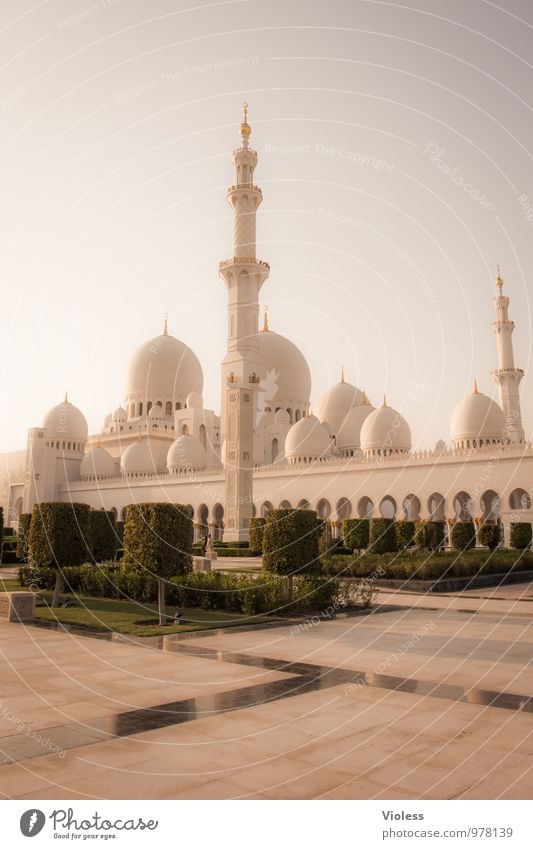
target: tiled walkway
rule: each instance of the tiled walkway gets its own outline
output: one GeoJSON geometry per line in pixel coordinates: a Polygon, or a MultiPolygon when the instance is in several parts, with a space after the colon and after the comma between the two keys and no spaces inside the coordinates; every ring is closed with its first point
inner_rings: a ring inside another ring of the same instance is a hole
{"type": "Polygon", "coordinates": [[[137,645],[8,624],[0,625],[0,789],[4,797],[37,798],[530,798],[533,787],[533,739],[532,606],[515,586],[513,599],[461,599],[381,594],[380,600],[399,605],[395,611],[357,618],[256,631],[209,634],[182,642],[170,637],[137,645]]]}

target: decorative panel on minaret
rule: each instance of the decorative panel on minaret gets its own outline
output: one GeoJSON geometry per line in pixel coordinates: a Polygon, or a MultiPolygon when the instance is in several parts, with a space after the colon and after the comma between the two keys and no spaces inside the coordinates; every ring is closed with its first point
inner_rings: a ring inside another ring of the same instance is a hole
{"type": "Polygon", "coordinates": [[[253,512],[252,504],[253,500],[253,441],[255,398],[255,388],[253,384],[248,387],[228,383],[226,439],[226,494],[225,517],[225,539],[231,541],[244,540],[248,539],[250,523],[253,512]]]}

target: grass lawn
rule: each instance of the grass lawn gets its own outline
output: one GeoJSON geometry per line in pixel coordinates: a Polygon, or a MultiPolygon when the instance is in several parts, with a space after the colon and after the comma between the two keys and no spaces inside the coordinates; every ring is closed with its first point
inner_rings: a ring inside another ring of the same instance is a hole
{"type": "MultiPolygon", "coordinates": [[[[58,622],[78,628],[84,628],[101,631],[108,631],[140,637],[156,636],[202,630],[257,624],[272,621],[274,617],[261,616],[245,617],[239,614],[205,610],[198,608],[190,608],[180,611],[184,616],[184,621],[181,625],[158,626],[157,606],[152,604],[144,604],[120,600],[69,594],[62,597],[69,598],[75,607],[52,609],[48,607],[53,593],[45,590],[38,593],[38,605],[40,600],[46,603],[36,608],[36,622],[58,622]]],[[[0,579],[0,591],[20,591],[25,589],[16,580],[0,579]]],[[[176,607],[168,607],[167,613],[173,615],[176,607]]]]}

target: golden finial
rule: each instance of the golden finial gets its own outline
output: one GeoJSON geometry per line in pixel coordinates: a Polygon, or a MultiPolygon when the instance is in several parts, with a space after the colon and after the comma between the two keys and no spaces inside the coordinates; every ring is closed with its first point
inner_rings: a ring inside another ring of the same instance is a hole
{"type": "Polygon", "coordinates": [[[474,382],[473,394],[479,394],[477,379],[475,379],[474,382]]]}
{"type": "Polygon", "coordinates": [[[341,369],[341,381],[340,379],[341,384],[344,384],[345,382],[345,373],[344,366],[342,366],[341,369]]]}
{"type": "Polygon", "coordinates": [[[243,105],[243,119],[240,126],[240,133],[242,137],[248,138],[251,134],[251,128],[248,122],[248,104],[245,102],[243,105]]]}
{"type": "Polygon", "coordinates": [[[383,400],[383,407],[387,407],[387,401],[386,396],[384,393],[383,400]]]}
{"type": "Polygon", "coordinates": [[[264,311],[264,317],[263,332],[269,332],[270,328],[269,327],[269,307],[265,304],[264,311]]]}
{"type": "Polygon", "coordinates": [[[497,275],[496,284],[499,288],[503,287],[504,282],[501,276],[501,273],[500,266],[498,263],[497,268],[497,275]]]}
{"type": "Polygon", "coordinates": [[[68,400],[68,390],[65,391],[64,404],[69,403],[68,400]]]}
{"type": "Polygon", "coordinates": [[[163,333],[164,336],[168,336],[168,314],[169,313],[165,314],[164,322],[163,333]]]}
{"type": "Polygon", "coordinates": [[[362,405],[370,405],[370,403],[367,396],[366,391],[363,390],[362,405]]]}

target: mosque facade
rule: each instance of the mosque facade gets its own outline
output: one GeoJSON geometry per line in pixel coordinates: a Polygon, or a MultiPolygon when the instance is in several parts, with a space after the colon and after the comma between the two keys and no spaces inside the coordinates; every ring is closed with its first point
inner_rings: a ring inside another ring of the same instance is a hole
{"type": "Polygon", "coordinates": [[[452,413],[449,442],[440,441],[432,450],[413,451],[409,423],[386,399],[375,405],[342,375],[320,401],[313,415],[310,410],[311,374],[305,358],[295,344],[270,328],[267,313],[260,317],[260,297],[271,268],[256,255],[256,220],[263,193],[254,181],[258,155],[250,146],[251,129],[245,111],[240,129],[241,145],[232,153],[235,178],[226,195],[233,214],[232,256],[219,264],[219,274],[228,291],[227,350],[221,365],[220,415],[204,407],[202,365],[190,347],[170,334],[166,320],[162,334],[142,345],[131,357],[122,404],[107,415],[100,433],[89,435],[85,415],[66,398],[48,412],[41,425],[28,430],[26,448],[0,456],[0,497],[7,523],[16,527],[19,515],[42,501],[74,501],[113,511],[122,520],[128,504],[155,501],[187,504],[198,538],[211,531],[215,539],[246,540],[251,517],[278,507],[314,509],[332,523],[333,535],[339,534],[342,519],[360,516],[453,521],[500,522],[507,542],[512,521],[532,522],[533,445],[526,440],[522,421],[519,388],[524,372],[514,365],[513,323],[499,270],[494,299],[497,366],[492,376],[498,388],[499,404],[475,387],[452,413]]]}

